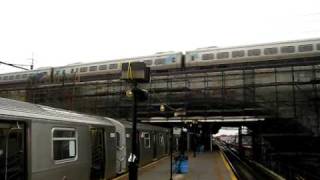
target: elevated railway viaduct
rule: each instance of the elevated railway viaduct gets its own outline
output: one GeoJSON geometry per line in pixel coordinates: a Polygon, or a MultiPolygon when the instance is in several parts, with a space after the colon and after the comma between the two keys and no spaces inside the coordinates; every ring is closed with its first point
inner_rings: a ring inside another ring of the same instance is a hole
{"type": "MultiPolygon", "coordinates": [[[[147,84],[139,84],[140,88],[148,89],[149,97],[147,101],[139,103],[138,116],[141,121],[157,123],[164,125],[175,123],[183,125],[187,122],[193,122],[202,128],[204,136],[209,137],[211,133],[215,133],[222,126],[248,126],[253,143],[253,158],[282,174],[289,173],[304,173],[315,172],[319,169],[320,145],[320,110],[319,106],[320,60],[316,58],[303,58],[299,59],[268,62],[233,64],[189,69],[179,69],[168,72],[151,72],[151,82],[147,84]],[[176,111],[183,112],[184,116],[174,117],[176,111]],[[165,111],[160,111],[161,105],[165,105],[165,111]]],[[[118,75],[112,77],[102,76],[78,81],[63,80],[53,83],[39,83],[31,81],[26,84],[4,85],[0,86],[0,96],[15,99],[93,114],[125,119],[131,119],[131,101],[125,94],[130,88],[129,84],[120,80],[118,75]]]]}

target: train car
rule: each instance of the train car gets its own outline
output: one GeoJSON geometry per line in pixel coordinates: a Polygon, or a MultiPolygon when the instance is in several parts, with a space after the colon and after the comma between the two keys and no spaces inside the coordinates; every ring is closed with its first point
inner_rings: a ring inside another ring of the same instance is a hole
{"type": "Polygon", "coordinates": [[[179,69],[183,63],[183,56],[182,52],[165,52],[163,53],[158,53],[153,55],[137,57],[120,59],[110,60],[88,63],[76,63],[68,65],[51,68],[52,67],[41,68],[36,70],[8,73],[4,74],[0,74],[0,83],[18,83],[25,82],[32,77],[39,79],[41,78],[51,82],[58,82],[72,80],[76,80],[78,81],[85,80],[89,77],[100,77],[104,75],[115,75],[121,73],[122,63],[129,62],[145,62],[148,67],[153,71],[159,71],[175,69],[179,69]]]}
{"type": "MultiPolygon", "coordinates": [[[[132,124],[127,121],[118,121],[110,118],[104,117],[91,116],[55,108],[7,99],[0,98],[0,179],[9,180],[15,179],[38,180],[47,179],[49,180],[60,179],[64,180],[69,179],[89,180],[87,179],[110,179],[128,170],[128,165],[127,160],[131,151],[131,142],[132,124]]],[[[145,165],[169,153],[169,133],[168,129],[150,125],[138,123],[137,127],[138,131],[138,157],[140,166],[145,165]]]]}
{"type": "Polygon", "coordinates": [[[45,68],[40,68],[42,69],[24,71],[1,74],[0,75],[0,84],[7,84],[20,83],[29,81],[34,80],[32,81],[43,82],[48,81],[52,72],[52,68],[51,67],[47,67],[45,68]]]}
{"type": "Polygon", "coordinates": [[[221,48],[217,47],[203,48],[191,51],[187,51],[185,55],[185,66],[190,68],[225,64],[246,63],[250,62],[273,61],[277,61],[287,59],[297,59],[315,57],[320,56],[320,39],[309,39],[307,40],[302,40],[282,42],[271,43],[252,45],[248,45],[242,46],[221,48]]]}
{"type": "Polygon", "coordinates": [[[98,179],[109,179],[116,175],[115,163],[116,151],[115,149],[116,143],[115,127],[111,122],[99,117],[85,115],[68,111],[22,102],[0,98],[0,179],[9,180],[15,179],[38,180],[75,179],[79,180],[98,179]]]}
{"type": "Polygon", "coordinates": [[[169,52],[167,53],[161,53],[153,55],[147,56],[129,58],[106,61],[103,61],[90,63],[80,64],[73,66],[58,67],[60,69],[64,69],[68,75],[70,73],[76,72],[81,79],[92,76],[99,76],[104,75],[119,74],[121,71],[122,63],[129,62],[143,62],[153,71],[161,70],[180,69],[183,59],[183,54],[180,52],[169,52]]]}
{"type": "MultiPolygon", "coordinates": [[[[139,149],[137,153],[139,154],[137,154],[139,161],[139,165],[142,166],[147,164],[168,154],[169,152],[168,141],[169,143],[169,130],[166,128],[164,128],[147,124],[138,123],[137,128],[138,145],[139,149]]],[[[131,152],[132,132],[132,123],[128,121],[121,120],[120,122],[124,125],[125,129],[126,143],[126,158],[127,160],[131,152]]]]}

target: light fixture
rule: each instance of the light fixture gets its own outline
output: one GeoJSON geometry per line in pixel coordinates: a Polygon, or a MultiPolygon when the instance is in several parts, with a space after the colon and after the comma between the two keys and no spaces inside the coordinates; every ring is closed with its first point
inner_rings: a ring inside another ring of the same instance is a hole
{"type": "Polygon", "coordinates": [[[126,96],[130,98],[134,95],[133,94],[131,90],[127,90],[126,92],[126,96]]]}
{"type": "Polygon", "coordinates": [[[163,112],[165,111],[165,107],[164,104],[161,104],[160,107],[160,111],[163,112]]]}

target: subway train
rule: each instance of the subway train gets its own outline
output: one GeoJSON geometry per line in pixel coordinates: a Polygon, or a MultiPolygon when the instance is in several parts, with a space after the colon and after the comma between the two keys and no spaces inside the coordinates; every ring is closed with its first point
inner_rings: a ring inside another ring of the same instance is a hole
{"type": "Polygon", "coordinates": [[[2,74],[0,74],[0,84],[16,83],[23,82],[33,79],[40,81],[52,82],[57,81],[62,78],[65,79],[76,79],[80,81],[84,80],[89,77],[101,75],[112,75],[120,73],[122,63],[127,62],[144,62],[153,71],[166,71],[201,67],[217,65],[226,65],[251,62],[257,62],[280,61],[284,59],[300,59],[320,56],[320,38],[316,39],[310,39],[280,42],[241,46],[220,48],[221,47],[213,47],[201,48],[183,53],[181,52],[167,52],[154,54],[154,55],[138,57],[88,63],[79,63],[58,67],[46,67],[35,70],[2,74]]]}
{"type": "MultiPolygon", "coordinates": [[[[132,131],[130,122],[122,120],[118,121],[110,118],[87,115],[55,108],[7,99],[0,98],[0,180],[44,180],[78,180],[101,179],[110,179],[128,170],[127,160],[131,151],[131,133],[132,131]]],[[[162,157],[169,153],[169,130],[165,128],[139,123],[137,127],[138,131],[138,155],[139,165],[142,166],[162,157]]]]}

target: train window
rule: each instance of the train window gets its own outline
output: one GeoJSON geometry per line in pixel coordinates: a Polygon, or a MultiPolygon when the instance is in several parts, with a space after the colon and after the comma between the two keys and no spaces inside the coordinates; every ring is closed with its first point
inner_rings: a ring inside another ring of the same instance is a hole
{"type": "Polygon", "coordinates": [[[166,60],[165,58],[159,58],[161,59],[156,59],[155,61],[155,65],[165,64],[166,60]]]}
{"type": "Polygon", "coordinates": [[[2,80],[2,77],[0,75],[0,80],[2,80]]]}
{"type": "Polygon", "coordinates": [[[198,54],[192,54],[191,57],[191,61],[194,61],[198,59],[198,54]]]}
{"type": "Polygon", "coordinates": [[[210,54],[202,54],[202,60],[213,60],[214,58],[214,54],[212,53],[208,53],[210,54]]]}
{"type": "Polygon", "coordinates": [[[21,75],[19,74],[17,75],[16,75],[15,79],[20,79],[21,75]]]}
{"type": "Polygon", "coordinates": [[[152,65],[152,60],[145,60],[143,61],[148,67],[148,65],[152,65]]]}
{"type": "Polygon", "coordinates": [[[248,50],[248,56],[259,56],[261,54],[261,50],[259,49],[250,49],[252,50],[248,50]]]}
{"type": "Polygon", "coordinates": [[[293,46],[284,46],[282,47],[281,48],[281,53],[294,53],[295,49],[295,47],[293,46]]]}
{"type": "Polygon", "coordinates": [[[80,72],[87,72],[88,68],[89,67],[81,67],[80,70],[80,72]]]}
{"type": "Polygon", "coordinates": [[[320,50],[320,44],[317,44],[317,50],[320,50]]]}
{"type": "Polygon", "coordinates": [[[118,68],[118,64],[110,64],[109,67],[109,69],[117,69],[118,68]]]}
{"type": "Polygon", "coordinates": [[[275,47],[273,48],[265,48],[264,51],[264,55],[268,55],[277,54],[278,53],[278,49],[275,47]]]}
{"type": "Polygon", "coordinates": [[[71,74],[75,73],[74,72],[74,69],[71,69],[71,74]]]}
{"type": "Polygon", "coordinates": [[[96,71],[97,70],[97,66],[90,66],[89,69],[89,71],[96,71]]]}
{"type": "Polygon", "coordinates": [[[107,69],[107,65],[100,65],[99,68],[99,70],[106,70],[107,69]]]}
{"type": "Polygon", "coordinates": [[[9,75],[9,80],[13,80],[14,78],[14,76],[12,74],[10,77],[9,75]]]}
{"type": "Polygon", "coordinates": [[[8,76],[4,76],[3,80],[8,80],[8,76]]]}
{"type": "Polygon", "coordinates": [[[306,44],[304,45],[299,45],[298,48],[299,52],[302,52],[313,51],[313,44],[306,44]]]}
{"type": "Polygon", "coordinates": [[[146,132],[144,132],[144,147],[146,148],[150,148],[151,144],[151,141],[150,134],[146,132]]]}
{"type": "Polygon", "coordinates": [[[53,160],[55,160],[55,163],[59,163],[68,162],[76,160],[77,154],[77,134],[75,129],[73,128],[53,128],[52,131],[52,142],[53,140],[52,146],[53,160]]]}
{"type": "Polygon", "coordinates": [[[23,74],[22,77],[23,79],[27,78],[27,74],[23,74]]]}
{"type": "Polygon", "coordinates": [[[240,57],[244,57],[245,53],[245,51],[244,50],[240,50],[238,51],[232,51],[232,57],[235,58],[240,57]]]}
{"type": "Polygon", "coordinates": [[[229,52],[221,52],[217,53],[217,59],[224,59],[229,58],[229,52]]]}

